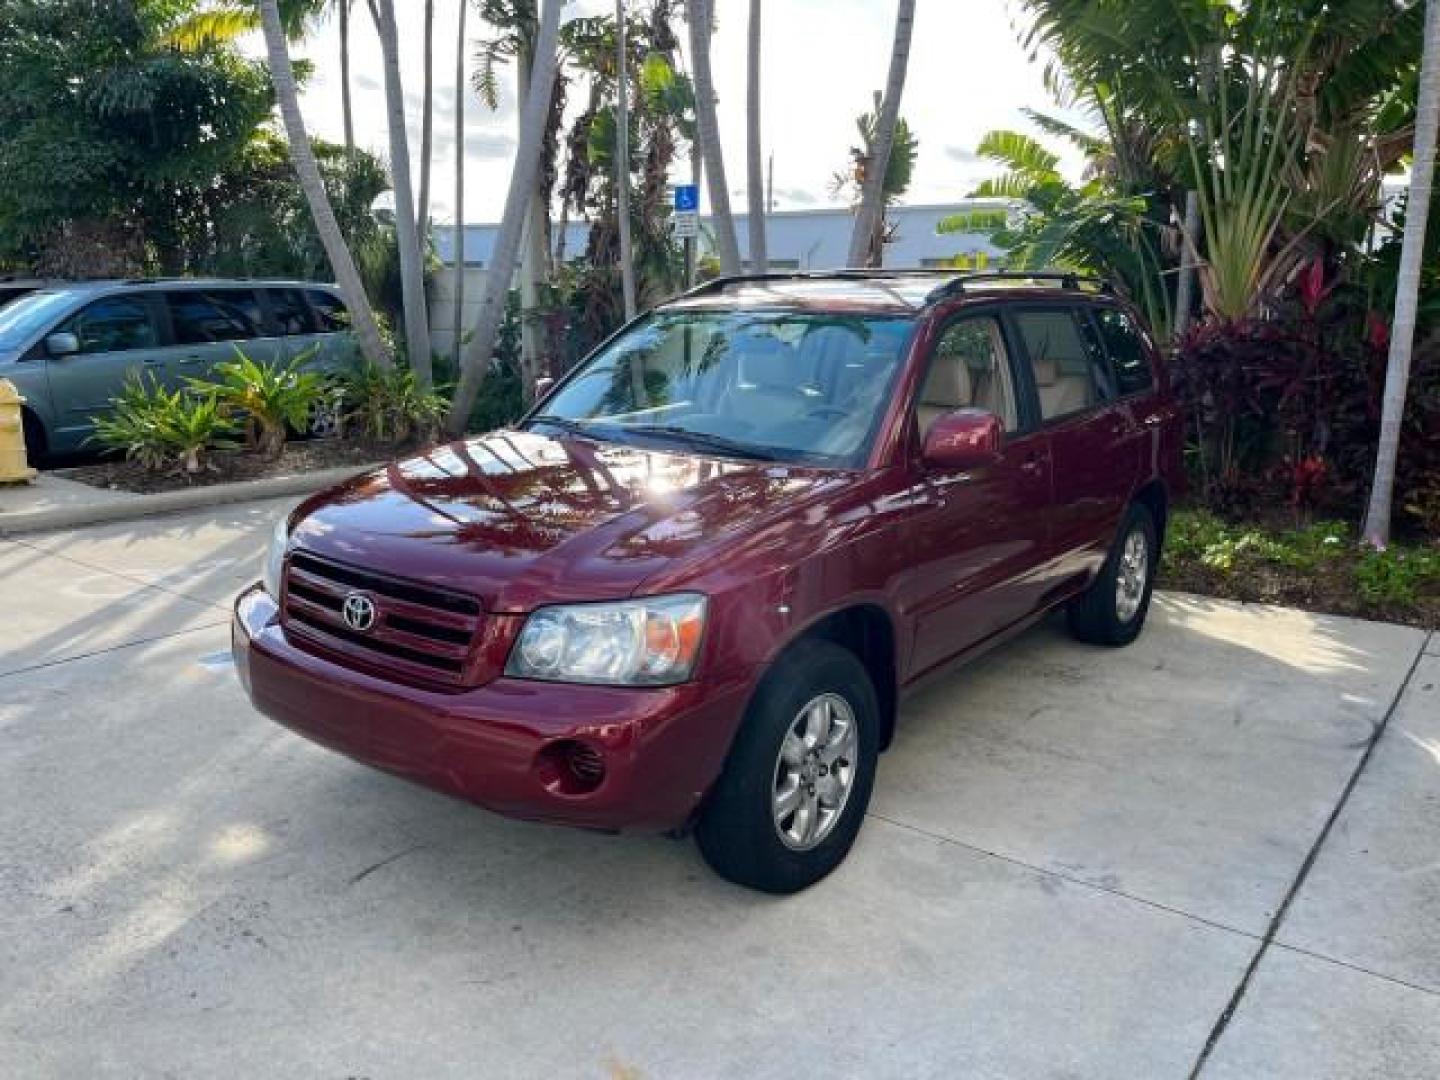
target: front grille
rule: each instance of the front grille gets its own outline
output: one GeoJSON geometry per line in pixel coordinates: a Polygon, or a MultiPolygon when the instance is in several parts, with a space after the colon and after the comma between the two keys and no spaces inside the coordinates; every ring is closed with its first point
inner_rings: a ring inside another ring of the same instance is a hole
{"type": "Polygon", "coordinates": [[[464,685],[470,675],[483,620],[482,606],[476,598],[412,581],[392,577],[298,551],[289,556],[284,585],[283,626],[299,642],[371,670],[406,681],[429,684],[464,685]],[[369,598],[376,608],[373,626],[361,632],[351,628],[344,620],[342,611],[346,598],[358,592],[369,598]]]}

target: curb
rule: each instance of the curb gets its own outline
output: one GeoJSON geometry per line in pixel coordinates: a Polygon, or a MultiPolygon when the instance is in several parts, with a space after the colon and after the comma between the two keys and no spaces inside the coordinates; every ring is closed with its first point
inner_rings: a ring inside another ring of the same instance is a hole
{"type": "Polygon", "coordinates": [[[55,507],[0,515],[0,537],[41,531],[131,520],[195,509],[310,493],[342,482],[384,464],[377,462],[363,465],[350,465],[304,473],[146,494],[137,494],[87,505],[55,507]]]}

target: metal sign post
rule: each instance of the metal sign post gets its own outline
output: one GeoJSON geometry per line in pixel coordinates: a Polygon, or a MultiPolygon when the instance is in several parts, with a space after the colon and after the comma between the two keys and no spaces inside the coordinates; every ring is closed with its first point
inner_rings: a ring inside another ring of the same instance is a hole
{"type": "Polygon", "coordinates": [[[698,211],[699,193],[697,184],[675,185],[673,196],[673,234],[684,241],[686,261],[690,279],[689,284],[694,285],[695,249],[698,232],[698,211]]]}

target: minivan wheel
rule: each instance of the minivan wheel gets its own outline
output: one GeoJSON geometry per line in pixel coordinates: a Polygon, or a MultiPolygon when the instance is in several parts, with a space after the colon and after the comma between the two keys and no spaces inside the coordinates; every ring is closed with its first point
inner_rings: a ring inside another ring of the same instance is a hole
{"type": "Polygon", "coordinates": [[[851,652],[829,641],[802,641],[787,651],[767,674],[752,701],[722,774],[696,825],[698,847],[712,868],[728,880],[770,893],[787,894],[802,890],[829,874],[844,859],[860,829],[873,786],[878,747],[879,713],[875,690],[863,665],[851,652]]]}
{"type": "Polygon", "coordinates": [[[1132,504],[1118,532],[1115,543],[1102,569],[1088,589],[1068,607],[1068,618],[1072,633],[1080,640],[1095,644],[1122,646],[1133,642],[1142,630],[1149,608],[1159,556],[1155,523],[1150,511],[1142,504],[1132,504]]]}
{"type": "Polygon", "coordinates": [[[38,418],[27,410],[22,412],[22,420],[23,436],[27,459],[30,466],[35,466],[45,454],[46,448],[46,438],[44,429],[38,418]]]}

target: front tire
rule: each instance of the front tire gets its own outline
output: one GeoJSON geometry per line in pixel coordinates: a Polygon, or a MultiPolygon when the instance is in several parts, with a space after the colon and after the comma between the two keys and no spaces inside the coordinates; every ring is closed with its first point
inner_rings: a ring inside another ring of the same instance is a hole
{"type": "Polygon", "coordinates": [[[873,787],[879,742],[879,710],[874,688],[866,670],[854,654],[832,642],[801,641],[781,657],[762,682],[751,703],[723,773],[696,826],[698,848],[712,868],[725,879],[771,894],[797,893],[827,875],[844,860],[861,826],[873,787]]]}
{"type": "Polygon", "coordinates": [[[1106,562],[1088,589],[1068,607],[1069,626],[1075,637],[1084,642],[1115,647],[1127,645],[1135,640],[1143,628],[1150,603],[1159,554],[1155,521],[1148,508],[1138,503],[1130,506],[1106,562]]]}

